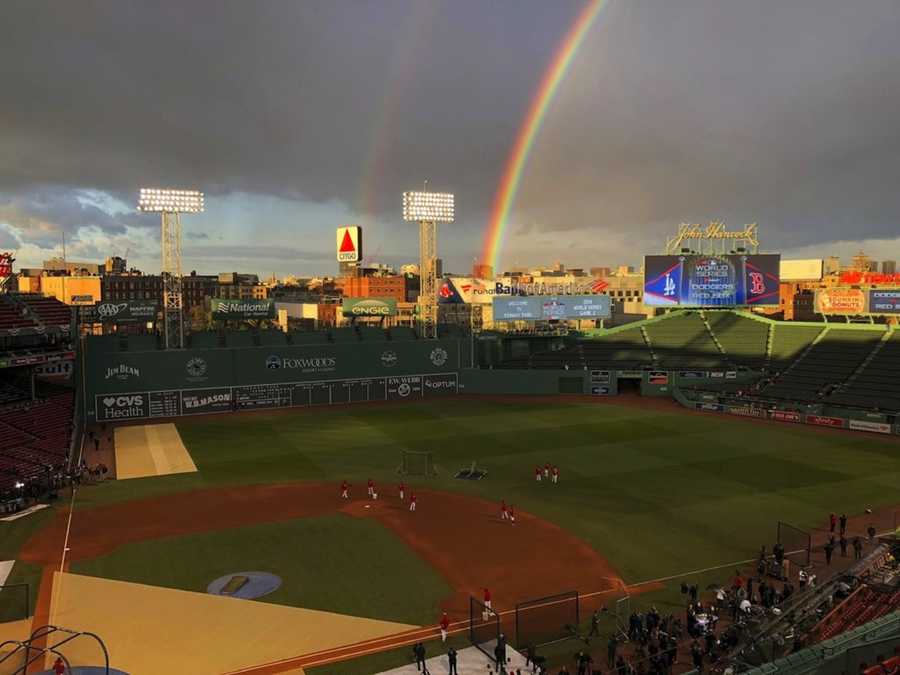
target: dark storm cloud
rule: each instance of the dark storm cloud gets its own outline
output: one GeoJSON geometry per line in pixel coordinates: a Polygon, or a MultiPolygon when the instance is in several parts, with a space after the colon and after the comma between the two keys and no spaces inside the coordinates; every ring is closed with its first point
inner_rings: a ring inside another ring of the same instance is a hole
{"type": "MultiPolygon", "coordinates": [[[[213,196],[231,193],[264,194],[358,206],[367,179],[376,216],[397,222],[398,193],[425,178],[458,194],[458,237],[442,239],[442,247],[467,265],[480,246],[480,235],[499,175],[543,70],[583,1],[453,0],[110,2],[63,3],[39,0],[1,3],[0,25],[11,28],[0,42],[0,192],[11,196],[1,207],[24,223],[51,222],[69,230],[94,225],[114,234],[132,222],[76,204],[62,205],[75,188],[98,188],[130,204],[139,185],[198,185],[213,196]]],[[[543,242],[559,240],[565,252],[574,232],[591,232],[577,250],[583,256],[633,256],[681,221],[726,218],[731,224],[759,221],[768,247],[800,246],[820,240],[897,236],[900,207],[896,178],[900,173],[900,4],[895,0],[749,0],[745,2],[610,0],[579,52],[541,131],[513,212],[508,247],[535,261],[548,254],[543,242]]],[[[285,260],[288,256],[261,227],[253,231],[256,259],[285,260]]]]}
{"type": "Polygon", "coordinates": [[[539,71],[580,2],[569,0],[552,9],[536,3],[525,11],[515,3],[435,3],[430,0],[339,1],[335,2],[80,2],[76,4],[39,1],[4,4],[5,25],[18,27],[0,43],[0,70],[5,90],[16,92],[4,105],[0,130],[0,189],[26,188],[34,181],[132,191],[142,184],[201,185],[210,193],[240,191],[353,202],[371,145],[386,128],[394,134],[385,143],[377,180],[394,213],[399,190],[429,177],[445,187],[470,192],[469,204],[484,208],[498,167],[539,71]],[[396,118],[379,123],[386,95],[396,99],[386,103],[396,118]],[[391,81],[398,71],[407,81],[391,81]]]}

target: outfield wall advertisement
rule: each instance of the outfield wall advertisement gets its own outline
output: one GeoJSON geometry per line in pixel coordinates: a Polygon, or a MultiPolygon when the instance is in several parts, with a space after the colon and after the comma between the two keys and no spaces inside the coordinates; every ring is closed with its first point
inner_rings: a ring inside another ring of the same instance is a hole
{"type": "Polygon", "coordinates": [[[645,279],[644,304],[654,306],[672,306],[705,307],[757,305],[777,305],[779,301],[779,272],[780,254],[755,254],[751,255],[654,255],[645,257],[645,279]]]}
{"type": "Polygon", "coordinates": [[[420,341],[409,343],[372,343],[136,352],[102,352],[88,340],[85,374],[86,400],[95,407],[87,412],[100,420],[152,418],[247,409],[402,399],[456,393],[458,372],[461,366],[461,345],[455,340],[420,341]]]}

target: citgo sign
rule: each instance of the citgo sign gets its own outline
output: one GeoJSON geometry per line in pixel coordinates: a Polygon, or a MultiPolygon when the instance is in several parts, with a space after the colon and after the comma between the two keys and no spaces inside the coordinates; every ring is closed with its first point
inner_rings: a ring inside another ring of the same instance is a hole
{"type": "Polygon", "coordinates": [[[360,316],[373,316],[377,317],[386,316],[393,316],[397,315],[397,301],[392,298],[345,298],[342,303],[342,312],[345,317],[360,316]]]}

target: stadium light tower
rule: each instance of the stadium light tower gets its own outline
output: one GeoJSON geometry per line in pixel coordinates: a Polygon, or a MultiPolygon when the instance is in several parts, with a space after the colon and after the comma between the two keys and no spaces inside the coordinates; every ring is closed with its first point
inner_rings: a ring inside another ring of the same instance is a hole
{"type": "Polygon", "coordinates": [[[403,219],[408,222],[418,222],[420,226],[420,292],[418,300],[422,335],[426,338],[437,338],[437,297],[436,258],[437,223],[453,223],[455,216],[454,194],[445,193],[422,192],[403,192],[403,219]]]}
{"type": "Polygon", "coordinates": [[[184,347],[182,269],[182,240],[181,213],[201,213],[204,209],[204,194],[194,190],[150,189],[141,189],[138,209],[143,213],[161,213],[161,235],[164,321],[165,327],[165,348],[170,349],[180,349],[184,347]]]}

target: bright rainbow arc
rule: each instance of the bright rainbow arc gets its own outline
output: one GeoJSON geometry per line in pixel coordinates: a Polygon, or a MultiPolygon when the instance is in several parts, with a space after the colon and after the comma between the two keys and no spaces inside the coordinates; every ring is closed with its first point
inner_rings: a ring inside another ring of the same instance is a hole
{"type": "Polygon", "coordinates": [[[515,200],[532,147],[556,92],[586,34],[608,0],[591,0],[579,15],[556,51],[552,61],[544,73],[537,91],[528,108],[511,153],[508,158],[492,205],[488,227],[485,234],[481,261],[496,270],[499,251],[503,241],[510,211],[515,200]]]}

